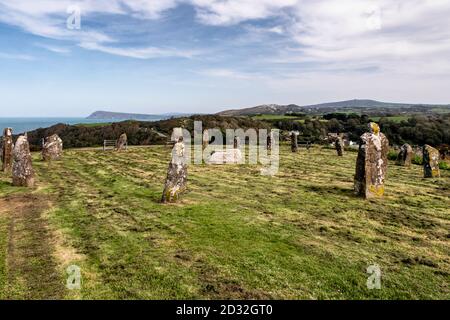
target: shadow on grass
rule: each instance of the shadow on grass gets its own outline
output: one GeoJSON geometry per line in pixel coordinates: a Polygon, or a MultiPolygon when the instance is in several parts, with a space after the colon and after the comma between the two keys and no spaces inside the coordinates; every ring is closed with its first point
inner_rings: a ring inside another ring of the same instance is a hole
{"type": "Polygon", "coordinates": [[[310,191],[320,194],[320,195],[333,194],[341,196],[345,196],[351,198],[358,198],[358,196],[357,196],[352,188],[340,187],[336,186],[318,185],[314,185],[309,188],[309,192],[310,191]]]}
{"type": "Polygon", "coordinates": [[[13,185],[11,181],[1,180],[0,181],[0,196],[3,195],[5,195],[11,192],[13,188],[13,185]]]}

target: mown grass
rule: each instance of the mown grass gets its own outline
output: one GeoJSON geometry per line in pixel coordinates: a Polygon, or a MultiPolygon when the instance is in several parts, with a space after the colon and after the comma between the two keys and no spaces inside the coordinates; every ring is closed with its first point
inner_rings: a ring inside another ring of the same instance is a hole
{"type": "MultiPolygon", "coordinates": [[[[48,164],[38,161],[38,154],[34,155],[39,187],[32,193],[53,197],[51,210],[46,215],[49,228],[60,234],[58,269],[62,276],[67,265],[76,264],[81,267],[83,279],[81,291],[66,291],[66,298],[99,299],[198,299],[227,298],[273,299],[450,299],[450,228],[449,171],[444,172],[440,180],[422,180],[422,169],[419,165],[408,169],[390,163],[385,198],[377,201],[367,201],[353,196],[352,187],[356,153],[348,153],[342,158],[336,157],[335,151],[317,148],[292,154],[287,146],[282,146],[280,171],[276,177],[260,176],[258,166],[242,165],[217,166],[193,165],[189,167],[189,190],[178,204],[166,205],[159,204],[171,149],[161,146],[146,148],[133,148],[123,153],[76,150],[65,151],[64,160],[48,164]],[[367,290],[367,266],[378,263],[382,272],[382,290],[367,290]]],[[[7,184],[8,178],[2,175],[0,194],[10,194],[15,191],[7,184]]],[[[0,247],[4,253],[4,241],[0,236],[0,247]]],[[[5,228],[0,220],[1,232],[5,228]]]]}

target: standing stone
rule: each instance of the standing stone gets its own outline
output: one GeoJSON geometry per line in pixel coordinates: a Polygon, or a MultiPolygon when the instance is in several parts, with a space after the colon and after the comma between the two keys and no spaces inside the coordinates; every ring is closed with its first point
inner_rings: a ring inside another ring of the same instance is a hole
{"type": "Polygon", "coordinates": [[[204,130],[203,136],[202,139],[202,144],[203,150],[208,146],[210,141],[209,132],[208,130],[204,130]]]}
{"type": "Polygon", "coordinates": [[[58,160],[62,157],[63,151],[63,143],[59,136],[55,133],[54,135],[47,137],[43,146],[42,155],[44,161],[47,161],[58,160]]]}
{"type": "Polygon", "coordinates": [[[270,151],[272,150],[272,148],[273,134],[271,130],[270,132],[267,136],[267,150],[270,151]]]}
{"type": "Polygon", "coordinates": [[[121,151],[126,149],[127,145],[127,137],[126,133],[122,133],[124,134],[121,134],[117,142],[116,149],[117,151],[121,151]]]}
{"type": "Polygon", "coordinates": [[[298,151],[298,140],[297,138],[299,134],[299,133],[294,131],[292,132],[291,133],[291,151],[295,153],[298,151]]]}
{"type": "Polygon", "coordinates": [[[174,146],[172,153],[172,159],[169,166],[164,189],[161,202],[166,203],[176,202],[179,198],[182,193],[186,191],[187,177],[187,164],[185,151],[185,147],[183,141],[183,137],[180,137],[178,142],[174,146]]]}
{"type": "Polygon", "coordinates": [[[173,128],[171,139],[171,142],[175,143],[178,142],[180,137],[183,137],[183,128],[179,127],[175,127],[177,128],[173,128]]]}
{"type": "Polygon", "coordinates": [[[235,136],[234,139],[233,147],[234,149],[238,149],[240,146],[240,141],[239,137],[235,136]]]}
{"type": "Polygon", "coordinates": [[[32,160],[28,141],[26,135],[24,136],[20,136],[17,140],[13,150],[13,162],[12,175],[13,185],[15,186],[34,187],[34,171],[32,165],[32,160]]]}
{"type": "Polygon", "coordinates": [[[342,157],[344,152],[344,144],[343,140],[341,136],[338,136],[335,141],[335,146],[337,153],[337,155],[342,157]]]}
{"type": "Polygon", "coordinates": [[[371,198],[382,197],[384,194],[384,185],[388,162],[387,155],[389,148],[389,142],[385,135],[380,132],[379,126],[375,123],[369,123],[370,132],[362,135],[356,165],[356,170],[354,183],[355,193],[368,199],[371,198]]]}
{"type": "Polygon", "coordinates": [[[427,178],[440,178],[439,160],[440,155],[438,150],[426,144],[423,148],[423,157],[424,173],[424,177],[427,178]]]}
{"type": "Polygon", "coordinates": [[[14,147],[12,135],[12,129],[10,128],[5,128],[4,131],[3,135],[2,148],[1,156],[2,160],[2,171],[5,172],[10,171],[12,167],[13,157],[12,152],[13,154],[13,147],[14,147]]]}
{"type": "Polygon", "coordinates": [[[329,133],[328,136],[328,142],[334,145],[338,156],[343,156],[344,150],[344,143],[342,134],[334,133],[329,133]]]}
{"type": "Polygon", "coordinates": [[[413,154],[413,150],[411,146],[408,144],[404,144],[400,149],[398,156],[396,161],[397,165],[409,167],[411,166],[413,154]]]}

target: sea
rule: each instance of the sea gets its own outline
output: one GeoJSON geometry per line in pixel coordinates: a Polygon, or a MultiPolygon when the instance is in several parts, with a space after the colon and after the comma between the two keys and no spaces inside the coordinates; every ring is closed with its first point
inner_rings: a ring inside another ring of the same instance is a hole
{"type": "MultiPolygon", "coordinates": [[[[30,131],[41,128],[47,128],[54,125],[59,123],[71,125],[79,124],[102,123],[119,122],[124,120],[110,119],[97,119],[75,118],[56,117],[52,118],[10,118],[0,117],[0,136],[2,133],[4,128],[9,127],[13,129],[13,134],[18,134],[30,131]]],[[[153,121],[163,120],[162,116],[161,119],[151,119],[153,121]]]]}

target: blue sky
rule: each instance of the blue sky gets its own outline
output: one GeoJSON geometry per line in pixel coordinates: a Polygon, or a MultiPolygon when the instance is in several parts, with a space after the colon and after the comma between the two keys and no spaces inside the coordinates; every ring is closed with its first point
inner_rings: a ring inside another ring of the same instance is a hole
{"type": "Polygon", "coordinates": [[[303,105],[356,98],[368,98],[388,101],[450,104],[450,18],[450,2],[446,0],[175,0],[0,0],[0,116],[85,116],[96,110],[104,110],[145,113],[188,112],[206,113],[270,103],[303,105]],[[66,28],[72,6],[81,10],[81,28],[73,30],[66,28]]]}

